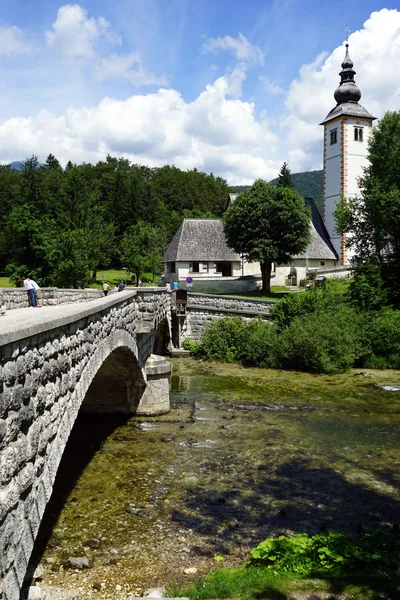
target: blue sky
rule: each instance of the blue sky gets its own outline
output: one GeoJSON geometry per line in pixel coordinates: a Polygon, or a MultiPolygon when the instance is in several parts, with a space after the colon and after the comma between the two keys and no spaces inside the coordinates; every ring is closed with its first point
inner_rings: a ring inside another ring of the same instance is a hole
{"type": "Polygon", "coordinates": [[[269,2],[258,0],[145,0],[83,1],[69,4],[52,0],[15,1],[0,6],[0,161],[18,160],[34,152],[43,158],[51,151],[63,161],[97,161],[109,153],[154,165],[174,163],[183,168],[210,170],[225,177],[232,183],[247,183],[258,177],[272,178],[285,159],[294,171],[320,167],[322,131],[317,125],[334,104],[333,97],[343,56],[344,27],[350,26],[350,48],[366,108],[380,117],[386,109],[399,109],[400,16],[395,3],[366,0],[362,3],[287,0],[269,2]]]}

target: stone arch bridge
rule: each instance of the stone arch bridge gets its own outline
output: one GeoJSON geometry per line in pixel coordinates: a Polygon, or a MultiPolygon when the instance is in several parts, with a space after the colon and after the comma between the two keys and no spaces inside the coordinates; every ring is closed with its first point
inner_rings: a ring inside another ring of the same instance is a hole
{"type": "Polygon", "coordinates": [[[169,411],[169,365],[161,355],[169,337],[170,294],[163,288],[142,290],[126,291],[83,303],[8,311],[0,321],[0,599],[18,600],[32,550],[45,508],[50,497],[60,460],[79,410],[143,414],[160,414],[169,411]]]}

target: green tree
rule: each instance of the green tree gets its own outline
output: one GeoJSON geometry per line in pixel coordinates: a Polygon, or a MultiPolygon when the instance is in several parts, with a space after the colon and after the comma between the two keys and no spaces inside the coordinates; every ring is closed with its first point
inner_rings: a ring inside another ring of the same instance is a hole
{"type": "Polygon", "coordinates": [[[78,288],[85,287],[89,281],[91,272],[88,245],[88,237],[83,230],[75,229],[71,230],[53,232],[44,237],[44,245],[46,260],[51,268],[51,283],[56,286],[63,288],[73,287],[78,288]]]}
{"type": "MultiPolygon", "coordinates": [[[[368,276],[365,264],[378,265],[383,281],[389,292],[389,300],[400,305],[400,133],[400,111],[398,112],[387,112],[372,133],[369,148],[369,164],[360,180],[361,195],[355,198],[343,199],[336,209],[336,226],[339,233],[349,233],[346,245],[354,250],[353,263],[357,274],[357,269],[363,269],[364,275],[368,276]]],[[[371,276],[376,277],[376,270],[369,269],[371,276]]]]}
{"type": "Polygon", "coordinates": [[[292,175],[289,167],[286,162],[284,162],[279,173],[278,178],[277,186],[280,187],[285,187],[294,189],[294,185],[292,179],[292,175]]]}
{"type": "Polygon", "coordinates": [[[289,188],[275,187],[262,180],[257,180],[250,189],[240,194],[235,201],[230,205],[223,218],[224,228],[228,244],[250,262],[260,261],[262,277],[262,293],[267,296],[270,292],[270,282],[272,263],[281,264],[286,264],[290,262],[293,255],[304,251],[311,240],[310,229],[310,211],[298,193],[289,188]]]}
{"type": "Polygon", "coordinates": [[[162,238],[158,229],[143,221],[139,221],[136,225],[131,226],[126,232],[123,237],[121,246],[122,252],[122,258],[128,270],[134,274],[138,285],[141,275],[148,269],[153,272],[153,281],[157,265],[161,265],[161,254],[162,250],[160,242],[162,238]]]}

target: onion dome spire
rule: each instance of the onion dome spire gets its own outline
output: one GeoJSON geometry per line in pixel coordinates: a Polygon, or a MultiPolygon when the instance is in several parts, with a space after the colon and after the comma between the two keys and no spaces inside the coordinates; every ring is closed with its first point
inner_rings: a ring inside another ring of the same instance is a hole
{"type": "Polygon", "coordinates": [[[361,92],[354,80],[354,76],[356,73],[353,68],[353,63],[349,55],[349,44],[346,42],[346,52],[344,60],[341,65],[343,70],[339,73],[341,80],[339,86],[334,93],[334,97],[338,105],[349,102],[357,103],[361,98],[361,92]]]}

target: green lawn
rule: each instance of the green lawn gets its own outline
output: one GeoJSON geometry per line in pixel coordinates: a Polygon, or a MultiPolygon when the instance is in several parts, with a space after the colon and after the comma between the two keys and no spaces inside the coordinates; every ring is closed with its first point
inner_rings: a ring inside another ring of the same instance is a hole
{"type": "Polygon", "coordinates": [[[291,293],[288,287],[284,286],[271,286],[271,293],[266,296],[262,294],[261,290],[257,290],[246,292],[234,294],[222,293],[217,295],[224,295],[241,298],[243,297],[251,299],[263,300],[276,301],[284,296],[289,293],[291,293]]]}
{"type": "Polygon", "coordinates": [[[8,277],[0,277],[0,288],[5,288],[14,287],[11,283],[8,277]]]}
{"type": "MultiPolygon", "coordinates": [[[[104,275],[104,281],[108,281],[110,284],[114,285],[118,283],[122,280],[131,285],[132,274],[128,271],[123,269],[106,269],[104,270],[98,270],[96,274],[96,283],[92,283],[89,287],[94,288],[101,288],[103,282],[102,275],[104,275]]],[[[147,286],[157,286],[158,282],[158,275],[155,275],[154,280],[154,284],[153,282],[152,273],[143,273],[141,279],[142,285],[147,286]]]]}

